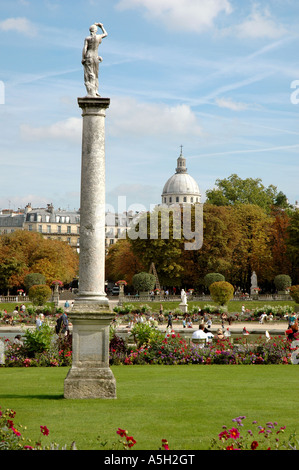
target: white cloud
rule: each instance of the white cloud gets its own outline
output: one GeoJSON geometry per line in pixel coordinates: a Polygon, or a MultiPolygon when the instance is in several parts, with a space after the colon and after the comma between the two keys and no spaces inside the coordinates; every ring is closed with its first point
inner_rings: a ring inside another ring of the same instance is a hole
{"type": "Polygon", "coordinates": [[[13,18],[9,18],[0,22],[0,30],[5,31],[11,31],[20,33],[24,34],[28,36],[32,36],[36,35],[37,31],[35,25],[28,20],[27,18],[23,17],[17,17],[13,18]]]}
{"type": "Polygon", "coordinates": [[[38,127],[34,127],[26,124],[22,124],[20,128],[21,132],[21,135],[24,140],[29,140],[33,141],[38,140],[57,139],[61,140],[77,141],[81,139],[82,127],[81,118],[70,118],[64,121],[60,121],[49,126],[38,127]]]}
{"type": "Polygon", "coordinates": [[[189,106],[183,104],[172,107],[164,104],[147,103],[139,102],[132,98],[120,98],[113,101],[115,104],[111,106],[109,113],[111,120],[109,127],[113,135],[135,135],[139,136],[184,135],[202,135],[202,130],[196,116],[192,111],[189,106]]]}
{"type": "Polygon", "coordinates": [[[212,27],[217,16],[223,13],[229,14],[233,11],[229,0],[142,0],[119,0],[117,7],[122,10],[129,9],[140,8],[144,9],[148,18],[161,21],[171,29],[175,28],[178,32],[182,33],[182,29],[198,32],[212,27]]]}
{"type": "Polygon", "coordinates": [[[233,111],[241,111],[247,109],[247,104],[238,102],[234,102],[229,98],[218,98],[217,100],[216,98],[216,103],[219,107],[223,108],[227,108],[233,111]]]}
{"type": "Polygon", "coordinates": [[[240,37],[249,38],[268,38],[273,39],[278,38],[282,36],[286,33],[286,29],[281,25],[277,23],[272,17],[271,13],[267,8],[260,12],[259,5],[254,5],[252,12],[246,20],[242,23],[235,27],[230,28],[226,31],[230,31],[236,34],[240,37]]]}

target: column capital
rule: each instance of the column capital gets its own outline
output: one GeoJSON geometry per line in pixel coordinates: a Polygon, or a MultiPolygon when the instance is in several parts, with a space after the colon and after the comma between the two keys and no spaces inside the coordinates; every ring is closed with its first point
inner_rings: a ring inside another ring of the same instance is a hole
{"type": "Polygon", "coordinates": [[[110,104],[110,98],[95,97],[91,97],[88,96],[79,98],[78,99],[78,104],[82,109],[87,107],[92,108],[108,108],[110,104]]]}

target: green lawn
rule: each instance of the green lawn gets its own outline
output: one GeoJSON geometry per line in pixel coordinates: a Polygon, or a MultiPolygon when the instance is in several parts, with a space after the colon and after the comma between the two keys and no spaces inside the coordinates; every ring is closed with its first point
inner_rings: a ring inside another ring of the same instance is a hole
{"type": "MultiPolygon", "coordinates": [[[[246,309],[253,310],[264,305],[272,305],[273,307],[282,306],[290,306],[295,307],[295,301],[254,301],[256,300],[248,301],[239,301],[230,301],[228,304],[228,312],[233,313],[241,313],[242,305],[244,305],[246,309]]],[[[137,307],[139,307],[144,304],[149,305],[154,313],[159,312],[160,307],[161,303],[164,311],[173,310],[179,308],[180,301],[169,301],[157,302],[148,300],[150,301],[144,302],[125,302],[124,305],[131,304],[137,307]]],[[[208,301],[188,301],[188,305],[191,310],[194,306],[199,307],[202,309],[207,305],[213,306],[217,306],[216,302],[211,301],[207,300],[208,301]]]]}
{"type": "Polygon", "coordinates": [[[68,400],[63,398],[63,386],[67,372],[67,368],[0,368],[0,405],[2,409],[11,408],[17,412],[14,422],[27,427],[27,433],[34,441],[40,438],[40,424],[49,427],[50,433],[49,438],[43,438],[43,443],[50,439],[62,445],[75,441],[79,450],[96,449],[101,448],[97,439],[98,435],[112,443],[117,439],[116,431],[118,427],[126,429],[137,441],[136,450],[158,450],[163,437],[167,439],[171,450],[187,450],[208,449],[210,440],[220,432],[223,424],[232,425],[232,419],[243,414],[247,417],[249,427],[252,420],[258,420],[262,425],[269,421],[277,421],[280,426],[286,426],[289,433],[298,428],[299,404],[299,368],[295,366],[235,366],[210,366],[191,365],[187,366],[120,366],[111,367],[117,382],[117,400],[68,400]]]}

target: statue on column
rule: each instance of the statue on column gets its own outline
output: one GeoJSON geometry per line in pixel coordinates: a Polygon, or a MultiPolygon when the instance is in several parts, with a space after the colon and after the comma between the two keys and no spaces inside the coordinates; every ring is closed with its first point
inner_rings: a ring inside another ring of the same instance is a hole
{"type": "Polygon", "coordinates": [[[96,97],[100,97],[98,90],[99,84],[98,76],[99,74],[99,63],[103,61],[102,57],[98,56],[98,48],[104,38],[108,35],[104,28],[102,23],[95,23],[89,28],[90,36],[86,37],[84,43],[82,54],[82,62],[84,69],[84,81],[86,88],[87,92],[87,96],[96,97]],[[97,34],[97,28],[100,27],[103,33],[104,34],[97,34]]]}

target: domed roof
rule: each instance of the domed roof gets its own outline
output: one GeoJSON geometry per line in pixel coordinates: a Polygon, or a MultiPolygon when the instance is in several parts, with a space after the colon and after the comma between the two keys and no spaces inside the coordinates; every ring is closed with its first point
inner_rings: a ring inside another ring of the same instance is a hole
{"type": "Polygon", "coordinates": [[[181,194],[185,194],[200,195],[199,187],[193,177],[186,173],[177,173],[170,177],[164,186],[163,191],[163,195],[172,194],[178,195],[181,194]]]}
{"type": "Polygon", "coordinates": [[[162,196],[171,195],[184,195],[201,196],[199,188],[194,178],[190,176],[187,172],[186,163],[186,159],[183,157],[182,152],[177,160],[177,164],[176,173],[168,179],[164,186],[162,196]]]}

